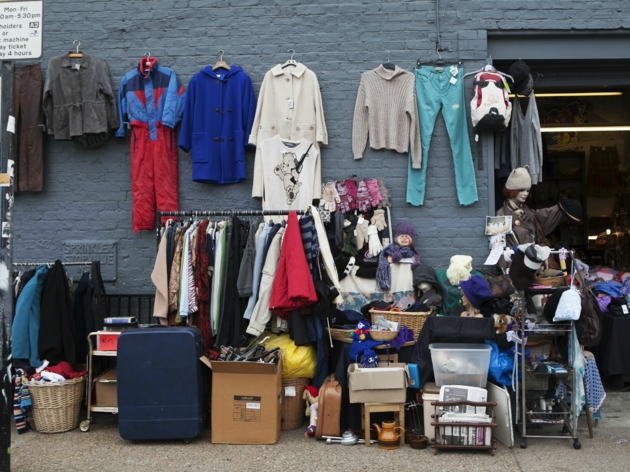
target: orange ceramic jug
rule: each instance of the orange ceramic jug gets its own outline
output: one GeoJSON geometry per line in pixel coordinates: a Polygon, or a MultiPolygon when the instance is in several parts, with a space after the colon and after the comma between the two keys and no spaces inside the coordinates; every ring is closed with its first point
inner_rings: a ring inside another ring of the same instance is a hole
{"type": "Polygon", "coordinates": [[[382,449],[391,450],[399,448],[400,444],[399,437],[405,434],[405,429],[400,426],[394,426],[397,424],[394,422],[382,422],[382,428],[376,424],[372,424],[376,429],[378,433],[378,447],[382,449]],[[400,429],[403,431],[399,434],[396,434],[395,429],[400,429]]]}

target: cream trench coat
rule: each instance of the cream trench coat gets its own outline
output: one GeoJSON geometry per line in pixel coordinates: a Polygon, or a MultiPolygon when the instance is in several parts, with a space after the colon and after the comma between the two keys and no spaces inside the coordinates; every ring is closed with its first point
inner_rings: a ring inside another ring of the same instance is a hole
{"type": "MultiPolygon", "coordinates": [[[[312,143],[319,153],[319,147],[328,145],[328,137],[324,117],[321,95],[317,78],[314,72],[300,63],[296,66],[289,66],[283,69],[280,64],[267,71],[260,90],[255,117],[248,143],[256,148],[252,198],[262,198],[264,193],[263,160],[259,144],[269,138],[279,134],[282,139],[294,141],[303,138],[312,143]]],[[[313,199],[319,199],[321,195],[321,156],[316,163],[313,186],[313,199]]]]}

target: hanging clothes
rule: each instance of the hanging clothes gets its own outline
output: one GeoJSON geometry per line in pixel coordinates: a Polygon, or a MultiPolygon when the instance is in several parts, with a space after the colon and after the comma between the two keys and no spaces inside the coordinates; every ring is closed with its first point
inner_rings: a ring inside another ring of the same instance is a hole
{"type": "Polygon", "coordinates": [[[215,252],[214,263],[213,280],[211,300],[211,324],[214,337],[217,335],[219,326],[219,318],[222,282],[224,270],[225,257],[224,256],[226,241],[226,228],[228,224],[227,222],[221,222],[217,224],[217,229],[215,233],[215,252]]]}
{"type": "MultiPolygon", "coordinates": [[[[321,259],[327,274],[338,292],[340,291],[339,277],[330,248],[327,236],[319,212],[314,206],[310,206],[309,209],[314,218],[314,222],[319,242],[321,259]]],[[[343,303],[343,298],[339,293],[332,302],[335,303],[343,303]]]]}
{"type": "Polygon", "coordinates": [[[239,66],[231,66],[229,71],[219,69],[215,71],[209,66],[191,78],[189,84],[179,142],[179,147],[186,152],[192,151],[193,174],[192,179],[197,182],[223,184],[244,181],[246,177],[245,148],[253,149],[246,142],[251,132],[256,106],[256,100],[251,79],[239,66]]]}
{"type": "Polygon", "coordinates": [[[76,339],[76,355],[77,363],[83,363],[89,352],[89,347],[87,339],[89,333],[86,328],[86,319],[88,312],[91,316],[92,309],[91,309],[94,286],[91,281],[89,273],[85,272],[82,276],[76,289],[74,299],[74,316],[76,339]]]}
{"type": "Polygon", "coordinates": [[[153,271],[151,275],[151,279],[156,288],[153,316],[159,319],[160,324],[167,325],[169,302],[169,289],[167,271],[167,249],[168,237],[166,232],[160,242],[156,259],[153,271]]]}
{"type": "Polygon", "coordinates": [[[250,320],[256,304],[257,303],[262,275],[263,268],[265,261],[265,248],[267,239],[272,227],[265,224],[262,229],[258,237],[257,249],[254,264],[254,270],[252,286],[252,294],[249,298],[245,312],[243,316],[245,320],[250,320]]]}
{"type": "Polygon", "coordinates": [[[204,353],[209,351],[213,344],[213,340],[210,319],[210,308],[209,304],[210,300],[210,281],[208,273],[208,262],[207,245],[212,245],[208,239],[207,231],[209,224],[209,220],[204,220],[199,224],[197,243],[197,258],[196,276],[198,292],[198,305],[199,309],[197,321],[204,343],[204,353]]]}
{"type": "Polygon", "coordinates": [[[40,359],[46,359],[53,365],[65,361],[76,367],[76,343],[75,326],[73,318],[71,298],[65,270],[61,261],[57,260],[50,270],[42,291],[42,305],[38,340],[40,359]]]}
{"type": "Polygon", "coordinates": [[[531,176],[532,186],[542,182],[543,178],[542,168],[543,164],[543,156],[542,137],[540,127],[540,120],[533,89],[529,96],[526,114],[524,115],[522,111],[518,95],[515,95],[512,115],[512,119],[510,149],[510,159],[512,169],[529,166],[529,172],[531,176]]]}
{"type": "Polygon", "coordinates": [[[35,275],[25,286],[18,300],[15,313],[12,329],[12,354],[14,359],[28,359],[31,366],[36,368],[42,365],[39,354],[39,338],[41,318],[41,301],[44,284],[48,277],[49,269],[44,265],[40,265],[37,269],[35,275]]]}
{"type": "Polygon", "coordinates": [[[185,230],[182,228],[177,228],[175,234],[175,247],[169,283],[169,307],[168,314],[169,322],[168,324],[172,326],[175,322],[175,317],[178,313],[179,301],[179,293],[181,269],[181,260],[185,230]]]}
{"type": "Polygon", "coordinates": [[[298,219],[295,212],[290,212],[277,271],[272,290],[269,307],[272,311],[283,319],[287,319],[290,312],[317,302],[317,297],[303,247],[298,219]]]}
{"type": "Polygon", "coordinates": [[[252,223],[248,232],[247,242],[245,246],[241,263],[238,274],[237,289],[240,297],[250,297],[253,293],[253,286],[254,270],[256,255],[256,228],[259,224],[252,223]]]}
{"type": "MultiPolygon", "coordinates": [[[[319,84],[315,73],[301,63],[284,68],[279,64],[266,73],[260,91],[255,117],[249,138],[249,144],[256,147],[252,198],[264,199],[264,183],[265,167],[261,145],[264,141],[278,134],[283,140],[298,141],[304,139],[313,144],[313,149],[319,153],[321,146],[328,146],[328,136],[326,128],[319,84]]],[[[321,158],[315,164],[312,185],[314,198],[318,198],[321,187],[321,158]]]]}

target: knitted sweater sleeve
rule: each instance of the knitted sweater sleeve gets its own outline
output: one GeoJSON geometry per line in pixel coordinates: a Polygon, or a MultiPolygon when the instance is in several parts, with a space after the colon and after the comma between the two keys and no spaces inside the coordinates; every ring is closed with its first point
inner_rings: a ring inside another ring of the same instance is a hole
{"type": "Polygon", "coordinates": [[[422,167],[422,148],[420,132],[420,127],[415,87],[412,82],[412,86],[410,89],[409,97],[407,101],[406,111],[410,118],[409,123],[410,128],[409,130],[410,142],[409,146],[412,163],[412,168],[419,169],[422,167]]]}
{"type": "Polygon", "coordinates": [[[353,154],[355,160],[362,159],[367,142],[368,135],[369,115],[369,110],[367,106],[367,95],[363,79],[361,81],[358,92],[355,108],[353,123],[352,146],[353,154]]]}

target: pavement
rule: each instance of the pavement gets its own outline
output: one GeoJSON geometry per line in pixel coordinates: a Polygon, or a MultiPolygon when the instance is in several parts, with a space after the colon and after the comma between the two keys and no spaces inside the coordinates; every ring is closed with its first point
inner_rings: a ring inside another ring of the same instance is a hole
{"type": "Polygon", "coordinates": [[[381,450],[376,447],[328,445],[324,442],[305,437],[306,424],[299,430],[283,432],[278,443],[274,445],[212,445],[210,431],[206,430],[188,444],[178,441],[157,441],[133,443],[122,439],[118,433],[117,416],[99,413],[89,432],[81,432],[78,428],[67,433],[42,434],[32,431],[19,436],[14,428],[12,435],[12,471],[23,471],[178,471],[238,470],[239,472],[265,470],[325,471],[330,470],[359,471],[380,469],[385,470],[472,471],[572,471],[630,471],[630,392],[609,392],[602,408],[602,419],[594,429],[594,439],[589,439],[586,419],[583,415],[579,420],[578,435],[582,448],[576,451],[571,440],[537,439],[530,438],[526,449],[519,448],[520,438],[516,435],[514,448],[509,448],[498,442],[494,457],[488,451],[439,451],[435,456],[432,449],[414,450],[407,445],[393,451],[381,450]]]}

